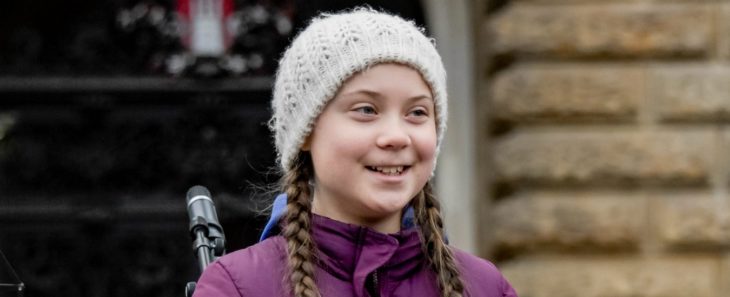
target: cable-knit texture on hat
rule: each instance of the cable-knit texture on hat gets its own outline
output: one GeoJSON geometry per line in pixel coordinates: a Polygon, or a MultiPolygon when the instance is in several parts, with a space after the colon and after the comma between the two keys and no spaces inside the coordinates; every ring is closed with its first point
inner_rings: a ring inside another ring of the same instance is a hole
{"type": "Polygon", "coordinates": [[[438,142],[437,155],[446,128],[447,110],[446,74],[440,57],[432,40],[424,35],[423,30],[411,22],[396,16],[364,8],[337,14],[325,14],[312,20],[309,26],[297,36],[282,57],[276,76],[272,102],[273,116],[269,123],[270,128],[274,133],[277,157],[283,170],[288,170],[305,140],[312,130],[315,120],[327,104],[336,94],[341,85],[351,76],[376,64],[391,62],[404,64],[418,70],[430,87],[435,101],[438,142]]]}

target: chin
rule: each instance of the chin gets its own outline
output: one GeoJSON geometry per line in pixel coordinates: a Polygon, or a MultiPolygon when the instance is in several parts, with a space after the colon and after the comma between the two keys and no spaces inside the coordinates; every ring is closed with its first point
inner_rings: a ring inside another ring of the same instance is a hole
{"type": "Polygon", "coordinates": [[[384,195],[373,195],[379,199],[372,202],[375,202],[367,206],[375,213],[386,215],[402,211],[406,206],[411,201],[413,197],[407,196],[404,199],[402,195],[398,195],[398,197],[387,197],[390,195],[384,195]]]}

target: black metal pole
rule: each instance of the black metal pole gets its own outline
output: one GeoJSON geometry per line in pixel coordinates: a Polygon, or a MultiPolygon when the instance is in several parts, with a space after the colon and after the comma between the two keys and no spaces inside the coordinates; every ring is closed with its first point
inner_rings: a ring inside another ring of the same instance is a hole
{"type": "Polygon", "coordinates": [[[193,244],[193,249],[196,251],[200,270],[201,274],[209,264],[213,261],[213,257],[211,253],[211,246],[210,241],[205,235],[203,231],[196,231],[196,239],[193,244]]]}

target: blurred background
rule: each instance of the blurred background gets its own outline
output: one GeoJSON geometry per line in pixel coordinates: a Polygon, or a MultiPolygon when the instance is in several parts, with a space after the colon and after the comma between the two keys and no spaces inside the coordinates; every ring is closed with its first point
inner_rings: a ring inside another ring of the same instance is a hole
{"type": "MultiPolygon", "coordinates": [[[[335,11],[365,3],[359,1],[153,0],[0,1],[0,248],[26,287],[25,297],[81,296],[183,296],[185,282],[197,280],[198,269],[188,231],[185,195],[189,187],[200,183],[211,189],[227,238],[227,247],[230,252],[255,243],[265,222],[266,208],[273,198],[267,188],[279,179],[272,140],[266,124],[270,116],[269,101],[277,60],[295,33],[318,11],[335,11]]],[[[423,11],[419,1],[370,1],[371,6],[399,13],[423,24],[423,11]]],[[[0,296],[15,296],[14,288],[0,287],[0,296]]]]}
{"type": "Polygon", "coordinates": [[[197,279],[198,272],[189,237],[184,195],[190,186],[201,183],[211,189],[231,252],[254,243],[263,225],[270,196],[264,188],[277,180],[275,157],[268,129],[270,90],[277,59],[294,34],[318,11],[334,11],[364,3],[413,19],[435,37],[449,74],[449,127],[436,176],[437,190],[444,207],[447,231],[453,245],[495,262],[523,297],[730,297],[730,157],[730,0],[564,0],[262,1],[226,0],[214,19],[192,4],[209,0],[28,0],[0,2],[0,247],[27,287],[26,296],[182,296],[185,282],[197,279]]]}

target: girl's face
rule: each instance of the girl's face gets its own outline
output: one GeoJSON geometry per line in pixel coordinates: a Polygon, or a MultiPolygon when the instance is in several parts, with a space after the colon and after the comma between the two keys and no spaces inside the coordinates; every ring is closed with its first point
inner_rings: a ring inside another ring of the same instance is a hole
{"type": "Polygon", "coordinates": [[[311,133],[303,148],[311,153],[315,174],[313,212],[344,222],[372,227],[380,232],[393,233],[400,230],[401,211],[423,187],[430,177],[433,167],[437,141],[434,103],[430,89],[417,70],[398,64],[379,64],[349,78],[319,116],[311,133]]]}

